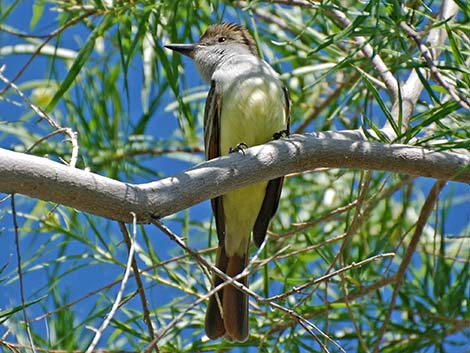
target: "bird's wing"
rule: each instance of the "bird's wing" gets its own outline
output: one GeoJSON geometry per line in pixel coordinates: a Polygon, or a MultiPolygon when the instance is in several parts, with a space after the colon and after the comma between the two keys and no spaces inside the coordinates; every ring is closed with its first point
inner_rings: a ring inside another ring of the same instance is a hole
{"type": "MultiPolygon", "coordinates": [[[[219,157],[221,155],[220,150],[220,121],[222,102],[222,96],[217,92],[216,83],[213,79],[211,83],[211,87],[206,100],[204,119],[204,134],[205,152],[206,160],[208,160],[219,157]]],[[[211,200],[212,207],[216,222],[216,226],[219,242],[223,242],[225,234],[224,214],[223,209],[222,197],[218,197],[211,200]]]]}
{"type": "MultiPolygon", "coordinates": [[[[284,177],[280,177],[269,181],[266,189],[266,193],[259,213],[256,220],[253,230],[253,235],[254,241],[257,247],[260,247],[264,240],[270,220],[274,215],[278,207],[280,196],[281,194],[284,177]]],[[[290,132],[290,97],[287,89],[284,85],[283,89],[285,102],[284,109],[287,120],[287,124],[286,128],[287,136],[290,132]]]]}
{"type": "Polygon", "coordinates": [[[290,133],[290,128],[291,108],[291,100],[289,92],[286,86],[283,86],[284,97],[285,101],[285,112],[287,119],[287,128],[286,126],[287,135],[291,134],[290,133]]]}
{"type": "MultiPolygon", "coordinates": [[[[234,287],[229,285],[210,297],[206,313],[205,326],[206,333],[212,340],[225,335],[233,339],[239,341],[246,341],[248,334],[248,300],[246,294],[239,291],[234,287]]],[[[204,121],[204,137],[205,143],[206,159],[209,160],[220,156],[220,123],[222,100],[222,96],[218,92],[216,86],[216,82],[212,80],[211,87],[206,102],[204,121]]],[[[222,271],[232,277],[236,275],[242,271],[246,265],[247,261],[247,254],[241,257],[237,255],[230,257],[227,256],[225,248],[225,226],[223,204],[221,195],[211,200],[212,207],[216,222],[216,226],[219,243],[216,260],[216,266],[222,271]]],[[[213,289],[225,281],[214,274],[213,281],[213,289]]],[[[238,280],[247,287],[247,278],[245,277],[238,280]]]]}

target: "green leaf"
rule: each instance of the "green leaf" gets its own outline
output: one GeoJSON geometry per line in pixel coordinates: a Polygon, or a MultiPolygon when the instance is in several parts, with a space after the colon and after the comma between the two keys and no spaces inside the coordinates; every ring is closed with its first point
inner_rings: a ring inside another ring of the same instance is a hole
{"type": "Polygon", "coordinates": [[[103,19],[99,25],[92,31],[83,47],[81,48],[79,53],[77,57],[71,67],[66,77],[65,77],[51,101],[48,105],[45,110],[46,112],[50,112],[55,106],[65,93],[71,86],[79,74],[81,69],[87,62],[93,51],[95,43],[97,38],[103,35],[106,30],[114,24],[116,18],[111,14],[107,14],[103,19]]]}
{"type": "Polygon", "coordinates": [[[387,136],[383,134],[381,130],[374,124],[372,122],[367,116],[363,116],[363,118],[366,124],[361,125],[362,130],[366,137],[370,140],[378,140],[390,144],[391,142],[387,136]],[[376,135],[376,136],[372,135],[368,130],[368,128],[372,129],[376,135]]]}
{"type": "MultiPolygon", "coordinates": [[[[374,97],[385,116],[390,125],[393,129],[396,135],[396,136],[400,136],[401,132],[395,120],[387,106],[381,97],[378,91],[375,86],[369,79],[366,74],[361,73],[365,83],[368,88],[372,93],[374,97]]],[[[381,132],[380,135],[384,136],[381,132]]]]}
{"type": "Polygon", "coordinates": [[[44,3],[42,0],[38,0],[33,2],[33,7],[32,12],[33,10],[33,15],[30,22],[30,30],[33,30],[35,26],[41,17],[44,9],[44,3]]]}
{"type": "Polygon", "coordinates": [[[7,310],[0,311],[0,324],[4,322],[10,318],[13,314],[22,310],[41,301],[48,296],[43,296],[29,302],[25,302],[24,306],[20,305],[7,310]]]}

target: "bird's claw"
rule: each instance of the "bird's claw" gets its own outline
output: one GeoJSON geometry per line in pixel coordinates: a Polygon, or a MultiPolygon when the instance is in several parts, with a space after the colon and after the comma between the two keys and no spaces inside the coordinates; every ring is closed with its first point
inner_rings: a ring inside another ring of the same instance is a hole
{"type": "Polygon", "coordinates": [[[246,143],[242,142],[235,147],[234,148],[230,147],[229,149],[229,153],[242,152],[244,156],[245,154],[244,150],[248,148],[248,145],[246,143]]]}
{"type": "Polygon", "coordinates": [[[283,129],[285,130],[282,130],[273,134],[272,138],[274,139],[272,140],[277,140],[283,137],[288,137],[289,135],[289,131],[287,129],[283,129]]]}

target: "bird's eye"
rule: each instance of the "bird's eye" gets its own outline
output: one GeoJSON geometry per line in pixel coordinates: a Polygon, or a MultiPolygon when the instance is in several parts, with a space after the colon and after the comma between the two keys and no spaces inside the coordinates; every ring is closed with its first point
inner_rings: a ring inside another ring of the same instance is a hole
{"type": "Polygon", "coordinates": [[[226,37],[219,37],[218,40],[219,43],[225,42],[227,39],[226,37]]]}

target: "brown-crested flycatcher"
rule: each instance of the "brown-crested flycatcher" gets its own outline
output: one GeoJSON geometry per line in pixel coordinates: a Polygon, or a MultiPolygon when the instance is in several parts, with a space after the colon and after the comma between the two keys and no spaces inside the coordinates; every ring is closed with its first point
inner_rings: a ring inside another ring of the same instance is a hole
{"type": "MultiPolygon", "coordinates": [[[[260,145],[269,141],[281,132],[289,133],[290,106],[288,93],[279,76],[267,63],[258,56],[255,41],[245,28],[237,24],[225,23],[210,26],[196,44],[170,44],[165,47],[188,56],[193,59],[202,78],[211,84],[205,107],[204,124],[204,134],[206,159],[212,159],[228,153],[235,147],[260,145]]],[[[278,206],[283,181],[283,177],[247,186],[211,200],[219,242],[216,264],[219,269],[232,277],[242,272],[248,263],[250,234],[253,230],[254,243],[259,247],[264,240],[269,223],[278,206]]],[[[233,286],[227,285],[210,298],[206,314],[205,329],[208,337],[215,339],[225,334],[228,339],[244,342],[248,336],[248,296],[233,286]]],[[[215,276],[213,285],[217,286],[224,281],[215,276]]],[[[244,277],[238,281],[247,286],[247,279],[244,277]]]]}

